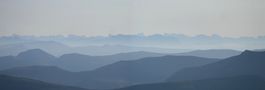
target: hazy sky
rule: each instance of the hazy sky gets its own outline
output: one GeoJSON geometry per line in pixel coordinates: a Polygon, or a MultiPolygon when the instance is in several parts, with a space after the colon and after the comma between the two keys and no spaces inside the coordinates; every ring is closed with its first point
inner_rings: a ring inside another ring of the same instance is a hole
{"type": "Polygon", "coordinates": [[[207,34],[205,35],[217,34],[224,36],[234,37],[243,36],[252,36],[265,35],[265,0],[0,0],[0,35],[18,34],[27,35],[56,35],[61,34],[63,35],[72,34],[94,36],[98,35],[119,34],[128,34],[143,33],[149,35],[149,34],[164,33],[174,33],[190,35],[207,34]]]}

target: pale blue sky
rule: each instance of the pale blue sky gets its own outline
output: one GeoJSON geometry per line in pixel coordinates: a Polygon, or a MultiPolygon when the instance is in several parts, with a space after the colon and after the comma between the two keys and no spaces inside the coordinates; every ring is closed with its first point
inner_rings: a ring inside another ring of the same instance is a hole
{"type": "Polygon", "coordinates": [[[170,33],[175,33],[189,35],[194,35],[203,34],[208,35],[217,34],[223,36],[233,37],[244,36],[254,36],[265,35],[265,0],[0,0],[0,35],[20,34],[23,35],[64,35],[71,34],[92,36],[114,34],[130,34],[143,33],[147,35],[153,34],[170,33]]]}

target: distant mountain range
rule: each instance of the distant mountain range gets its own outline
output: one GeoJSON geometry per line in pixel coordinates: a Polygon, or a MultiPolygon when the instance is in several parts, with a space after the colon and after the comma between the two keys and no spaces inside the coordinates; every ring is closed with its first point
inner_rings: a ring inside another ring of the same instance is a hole
{"type": "Polygon", "coordinates": [[[32,49],[37,49],[35,48],[41,49],[51,54],[56,56],[60,56],[65,54],[74,53],[78,53],[88,55],[98,56],[111,55],[121,53],[135,52],[144,51],[148,52],[167,53],[172,53],[188,51],[190,50],[178,49],[170,49],[164,48],[146,47],[133,46],[119,45],[95,45],[77,46],[69,46],[58,42],[52,41],[33,41],[31,42],[24,42],[8,44],[0,45],[0,56],[4,56],[13,55],[13,56],[17,55],[21,52],[32,49]]]}
{"type": "Polygon", "coordinates": [[[178,34],[156,34],[147,36],[142,34],[129,35],[117,34],[119,35],[99,36],[92,37],[72,35],[64,36],[19,36],[21,35],[1,36],[0,39],[0,56],[19,54],[17,53],[23,51],[30,49],[39,48],[57,56],[68,53],[78,53],[92,55],[106,55],[115,54],[123,52],[127,52],[144,51],[162,53],[177,53],[187,51],[202,49],[204,50],[209,49],[231,49],[240,50],[251,49],[249,50],[256,49],[260,49],[265,48],[265,36],[253,37],[240,37],[238,38],[224,37],[217,35],[213,35],[209,36],[205,35],[189,36],[178,34]],[[70,48],[72,47],[78,47],[76,48],[70,48]],[[21,50],[25,47],[26,49],[21,50]]]}
{"type": "Polygon", "coordinates": [[[86,90],[88,89],[76,88],[78,87],[65,86],[61,85],[51,84],[44,82],[36,80],[33,80],[25,78],[11,77],[13,76],[0,75],[0,89],[3,90],[86,90]]]}

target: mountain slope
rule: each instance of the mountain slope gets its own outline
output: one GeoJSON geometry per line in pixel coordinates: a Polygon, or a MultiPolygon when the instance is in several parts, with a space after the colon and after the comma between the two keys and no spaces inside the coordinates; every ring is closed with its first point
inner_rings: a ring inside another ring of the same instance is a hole
{"type": "Polygon", "coordinates": [[[51,84],[35,80],[28,79],[24,78],[13,77],[4,75],[0,75],[0,89],[3,90],[88,90],[86,89],[78,88],[74,87],[66,86],[51,84]]]}
{"type": "Polygon", "coordinates": [[[196,56],[200,57],[213,58],[217,58],[222,59],[227,58],[233,56],[239,55],[241,53],[240,51],[225,49],[212,49],[208,50],[197,50],[189,52],[181,53],[172,54],[172,55],[185,56],[196,56]]]}
{"type": "Polygon", "coordinates": [[[264,78],[253,76],[235,76],[235,77],[217,78],[201,80],[191,81],[176,82],[166,83],[148,84],[132,86],[124,88],[118,89],[115,90],[265,90],[265,82],[264,78]]]}
{"type": "Polygon", "coordinates": [[[210,78],[221,77],[235,76],[242,75],[252,75],[265,76],[264,67],[265,69],[265,52],[258,52],[248,51],[244,51],[244,52],[237,56],[231,57],[214,63],[199,67],[189,68],[176,72],[172,77],[167,80],[170,81],[178,81],[193,80],[197,80],[210,78]]]}
{"type": "Polygon", "coordinates": [[[82,83],[79,85],[83,87],[96,88],[106,89],[113,88],[122,87],[130,85],[148,83],[160,82],[167,78],[177,70],[184,69],[182,68],[190,67],[199,66],[218,61],[218,59],[212,59],[204,58],[189,56],[163,56],[161,57],[157,57],[145,58],[137,60],[129,61],[122,61],[102,67],[92,71],[86,72],[81,72],[82,74],[87,76],[87,78],[83,79],[82,83]]]}

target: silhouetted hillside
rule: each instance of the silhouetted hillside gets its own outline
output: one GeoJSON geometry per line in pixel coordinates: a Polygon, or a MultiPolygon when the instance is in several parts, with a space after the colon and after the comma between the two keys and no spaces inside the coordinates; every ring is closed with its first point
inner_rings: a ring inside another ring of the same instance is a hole
{"type": "Polygon", "coordinates": [[[4,75],[0,75],[0,90],[86,90],[88,89],[84,89],[75,87],[66,86],[51,84],[40,81],[34,80],[23,78],[13,77],[4,75]]]}
{"type": "Polygon", "coordinates": [[[126,88],[116,89],[117,90],[265,90],[265,82],[264,78],[253,76],[237,76],[235,77],[217,78],[201,80],[191,81],[175,82],[169,83],[165,83],[149,84],[139,85],[127,87],[126,88]]]}
{"type": "Polygon", "coordinates": [[[205,79],[209,78],[222,77],[234,76],[243,75],[250,75],[265,76],[264,67],[265,69],[265,52],[264,52],[245,51],[244,52],[237,56],[232,57],[222,60],[218,62],[214,63],[199,67],[189,68],[176,72],[172,77],[167,80],[169,81],[177,81],[196,80],[205,79]]]}

